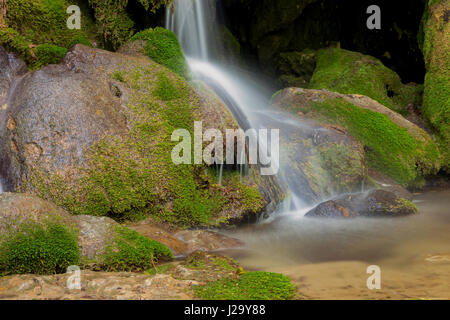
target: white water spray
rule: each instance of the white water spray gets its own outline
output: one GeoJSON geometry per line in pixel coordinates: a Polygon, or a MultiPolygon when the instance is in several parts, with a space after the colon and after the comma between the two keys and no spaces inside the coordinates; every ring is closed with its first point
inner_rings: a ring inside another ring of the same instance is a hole
{"type": "MultiPolygon", "coordinates": [[[[214,62],[213,54],[221,53],[221,44],[215,41],[219,38],[215,32],[218,28],[214,19],[216,15],[215,0],[174,0],[172,4],[167,10],[166,27],[177,35],[187,59],[191,70],[198,79],[202,80],[212,87],[227,104],[236,119],[243,129],[259,129],[265,127],[257,114],[270,113],[269,102],[269,96],[264,96],[262,92],[273,92],[266,88],[245,72],[236,67],[230,65],[222,66],[214,62]]],[[[306,208],[301,196],[292,191],[290,204],[296,208],[306,208]]],[[[292,117],[286,116],[282,119],[278,119],[275,123],[281,128],[288,122],[292,121],[292,117]]],[[[284,175],[289,173],[282,173],[280,179],[284,175]]]]}

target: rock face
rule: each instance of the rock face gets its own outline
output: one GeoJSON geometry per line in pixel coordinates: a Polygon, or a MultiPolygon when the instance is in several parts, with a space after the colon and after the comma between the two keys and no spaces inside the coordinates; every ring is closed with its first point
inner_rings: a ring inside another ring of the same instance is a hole
{"type": "Polygon", "coordinates": [[[345,128],[349,134],[363,144],[368,161],[369,166],[392,178],[403,186],[413,186],[420,187],[424,185],[424,175],[438,173],[441,162],[441,157],[438,149],[432,138],[424,131],[401,116],[372,99],[361,95],[345,95],[324,90],[312,90],[297,88],[288,88],[277,93],[273,99],[273,105],[307,119],[311,119],[324,123],[330,123],[339,125],[345,128]]]}
{"type": "Polygon", "coordinates": [[[262,127],[275,129],[280,128],[280,160],[285,183],[304,201],[310,205],[323,199],[332,197],[338,194],[360,190],[366,175],[366,170],[364,150],[361,144],[349,135],[343,127],[336,125],[328,125],[309,120],[302,119],[302,115],[292,120],[292,115],[285,113],[279,107],[277,111],[265,111],[256,115],[262,127]]]}
{"type": "Polygon", "coordinates": [[[422,111],[424,117],[436,132],[439,144],[444,157],[443,169],[450,173],[450,84],[448,80],[450,77],[450,51],[449,47],[450,39],[450,26],[449,22],[450,10],[450,0],[440,0],[438,1],[426,1],[427,5],[423,18],[423,38],[422,50],[424,54],[427,71],[425,79],[425,85],[422,111]]]}
{"type": "Polygon", "coordinates": [[[417,207],[409,201],[405,199],[397,197],[394,193],[382,190],[376,190],[365,193],[342,196],[338,198],[321,204],[306,214],[306,217],[327,218],[343,218],[366,217],[396,217],[405,216],[418,213],[417,207]]]}
{"type": "Polygon", "coordinates": [[[171,150],[178,144],[170,139],[174,129],[184,128],[192,132],[194,120],[208,120],[206,127],[222,128],[235,121],[220,99],[204,94],[164,67],[139,54],[126,55],[75,45],[60,65],[50,65],[24,76],[11,96],[0,147],[4,151],[0,155],[0,162],[5,164],[4,173],[11,189],[35,194],[77,214],[103,216],[126,219],[140,215],[155,214],[170,222],[187,225],[235,222],[260,214],[270,203],[279,203],[284,196],[279,191],[258,174],[240,180],[224,175],[223,186],[218,186],[214,170],[186,165],[175,166],[171,158],[171,150]]]}
{"type": "Polygon", "coordinates": [[[80,275],[81,277],[81,290],[68,290],[67,283],[72,274],[67,274],[48,276],[25,275],[4,277],[0,279],[0,285],[2,289],[0,293],[0,299],[9,300],[191,300],[195,298],[191,289],[195,282],[186,280],[177,280],[168,275],[157,275],[153,276],[133,273],[110,273],[87,271],[82,271],[80,275]]]}

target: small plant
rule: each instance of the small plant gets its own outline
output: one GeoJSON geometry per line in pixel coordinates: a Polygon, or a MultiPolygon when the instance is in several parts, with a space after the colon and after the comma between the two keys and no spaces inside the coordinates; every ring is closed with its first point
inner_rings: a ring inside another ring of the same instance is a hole
{"type": "Polygon", "coordinates": [[[112,74],[112,78],[117,81],[124,83],[125,81],[124,77],[122,72],[118,71],[116,71],[112,74]]]}
{"type": "Polygon", "coordinates": [[[46,65],[51,64],[56,64],[60,63],[66,54],[67,53],[67,49],[57,46],[48,44],[44,44],[37,47],[36,52],[36,68],[39,68],[46,65]]]}
{"type": "Polygon", "coordinates": [[[287,300],[293,298],[295,294],[295,288],[291,281],[288,277],[281,274],[265,272],[251,272],[240,275],[238,278],[229,278],[211,282],[204,286],[200,286],[194,287],[195,294],[200,298],[208,300],[287,300]]]}
{"type": "Polygon", "coordinates": [[[153,268],[158,261],[162,259],[169,260],[173,259],[173,253],[165,246],[158,242],[147,238],[133,230],[120,226],[113,229],[114,234],[112,243],[107,247],[103,259],[103,265],[105,270],[110,271],[144,271],[153,268]]]}
{"type": "Polygon", "coordinates": [[[31,223],[19,225],[19,227],[0,242],[0,274],[6,275],[11,274],[52,274],[65,273],[68,266],[80,264],[80,253],[77,234],[74,230],[64,225],[53,222],[48,222],[44,224],[31,223]]]}

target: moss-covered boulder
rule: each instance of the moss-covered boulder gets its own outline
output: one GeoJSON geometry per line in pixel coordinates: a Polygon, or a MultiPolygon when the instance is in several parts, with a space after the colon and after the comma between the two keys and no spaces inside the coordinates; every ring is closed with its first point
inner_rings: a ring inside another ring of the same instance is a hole
{"type": "Polygon", "coordinates": [[[153,267],[158,261],[173,259],[173,253],[163,245],[147,238],[130,229],[122,226],[107,217],[73,216],[66,211],[49,202],[33,196],[23,194],[3,193],[0,198],[0,274],[15,274],[30,273],[45,274],[64,273],[69,266],[73,265],[111,271],[143,271],[153,267]]]}
{"type": "Polygon", "coordinates": [[[418,210],[415,204],[406,199],[397,197],[394,193],[382,190],[375,190],[365,193],[348,195],[344,195],[332,200],[322,203],[307,213],[305,217],[322,218],[344,218],[367,217],[375,218],[378,217],[400,217],[417,214],[418,210]]]}
{"type": "Polygon", "coordinates": [[[424,185],[424,176],[437,173],[441,164],[441,155],[433,139],[424,131],[401,116],[372,99],[361,95],[345,95],[323,90],[312,90],[297,88],[289,88],[278,93],[273,100],[274,105],[297,115],[300,111],[302,117],[316,120],[325,123],[331,123],[343,126],[350,134],[364,145],[365,153],[370,167],[379,171],[392,178],[403,186],[420,187],[424,185]]]}
{"type": "Polygon", "coordinates": [[[428,0],[427,7],[423,19],[423,39],[422,48],[425,59],[427,71],[425,83],[422,112],[424,117],[434,130],[440,147],[444,157],[443,169],[450,173],[450,76],[450,26],[449,22],[450,8],[450,1],[432,0],[428,0]]]}
{"type": "Polygon", "coordinates": [[[169,68],[171,70],[180,76],[187,78],[188,76],[188,68],[186,60],[180,44],[176,36],[172,31],[159,27],[145,30],[134,35],[131,39],[131,43],[126,44],[119,52],[128,53],[137,52],[146,55],[154,61],[169,68]]]}
{"type": "MultiPolygon", "coordinates": [[[[69,2],[65,0],[8,0],[6,4],[5,25],[0,28],[0,45],[5,46],[9,50],[18,53],[28,64],[34,68],[38,68],[46,64],[54,62],[54,59],[48,61],[48,47],[45,48],[47,54],[42,55],[43,48],[36,50],[35,47],[40,48],[39,45],[51,45],[64,48],[68,48],[76,43],[90,44],[92,36],[91,20],[87,12],[87,8],[81,4],[81,1],[69,2]],[[67,20],[69,16],[66,11],[68,7],[73,4],[81,5],[82,9],[82,14],[83,28],[80,30],[67,28],[67,20]]],[[[52,52],[58,54],[61,49],[57,50],[53,49],[52,52]]],[[[57,54],[58,57],[62,58],[62,56],[57,54]]],[[[61,59],[55,62],[59,63],[61,59]]]]}
{"type": "Polygon", "coordinates": [[[256,120],[262,127],[280,130],[280,164],[282,175],[282,179],[289,187],[292,192],[306,203],[311,205],[339,194],[360,190],[366,177],[367,169],[363,146],[355,139],[349,135],[345,128],[337,125],[322,124],[318,122],[304,119],[302,113],[293,116],[281,108],[273,111],[267,110],[263,113],[255,114],[256,120]]]}
{"type": "Polygon", "coordinates": [[[219,183],[220,172],[205,165],[177,165],[172,162],[171,151],[179,143],[171,140],[171,136],[175,129],[184,128],[193,134],[194,120],[208,121],[204,126],[217,128],[228,127],[226,119],[231,119],[237,125],[226,107],[210,107],[222,102],[204,95],[173,72],[144,56],[123,55],[77,45],[66,56],[62,64],[48,66],[38,71],[30,73],[21,79],[7,108],[9,118],[3,129],[0,158],[7,165],[5,178],[12,190],[26,191],[50,200],[76,214],[107,216],[117,220],[139,219],[151,215],[168,222],[184,226],[216,224],[241,221],[258,215],[272,202],[280,201],[282,197],[258,187],[270,184],[256,172],[242,178],[233,170],[224,170],[222,184],[219,183]],[[216,114],[210,110],[223,110],[216,114]]]}
{"type": "Polygon", "coordinates": [[[350,51],[337,48],[320,49],[317,53],[317,64],[309,86],[312,89],[325,89],[345,94],[359,94],[367,96],[375,100],[394,111],[402,113],[406,112],[406,107],[410,104],[420,105],[420,100],[422,87],[418,85],[412,84],[404,85],[399,77],[395,72],[384,66],[381,61],[373,57],[350,51]]]}

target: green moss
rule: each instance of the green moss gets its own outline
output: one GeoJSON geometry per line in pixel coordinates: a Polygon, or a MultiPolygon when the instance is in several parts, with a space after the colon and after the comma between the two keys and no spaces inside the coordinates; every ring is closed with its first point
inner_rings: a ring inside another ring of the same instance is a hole
{"type": "Polygon", "coordinates": [[[449,48],[450,38],[450,26],[448,23],[448,4],[446,5],[445,1],[435,0],[431,0],[427,2],[427,7],[424,14],[422,26],[422,50],[424,54],[427,71],[425,79],[425,85],[422,112],[425,119],[436,134],[437,140],[444,156],[444,162],[443,169],[450,173],[450,80],[450,52],[449,48]]]}
{"type": "Polygon", "coordinates": [[[180,98],[180,91],[179,89],[175,87],[174,83],[163,73],[159,73],[156,87],[153,91],[153,94],[159,99],[163,101],[170,101],[175,99],[180,98]]]}
{"type": "MultiPolygon", "coordinates": [[[[10,51],[15,52],[30,66],[35,69],[48,63],[40,60],[44,54],[44,60],[49,55],[41,51],[50,49],[43,47],[51,45],[64,48],[69,48],[75,44],[79,43],[92,46],[89,39],[91,31],[89,27],[90,21],[89,17],[86,13],[82,11],[82,18],[83,28],[80,30],[69,30],[66,25],[68,16],[66,9],[70,4],[65,0],[8,0],[8,8],[6,16],[6,20],[7,28],[1,28],[0,33],[0,45],[4,46],[10,51]],[[33,47],[37,47],[36,51],[33,47]]],[[[53,54],[58,54],[55,50],[53,54]]]]}
{"type": "Polygon", "coordinates": [[[408,213],[408,214],[412,212],[416,214],[419,212],[419,211],[416,205],[409,200],[402,198],[401,198],[397,200],[395,205],[392,208],[393,215],[394,214],[402,214],[406,212],[408,213]]]}
{"type": "Polygon", "coordinates": [[[134,35],[131,39],[132,41],[137,40],[145,40],[147,43],[145,50],[146,55],[156,62],[167,67],[179,75],[186,78],[188,77],[188,70],[187,63],[177,38],[175,34],[169,30],[159,27],[145,30],[134,35]]]}
{"type": "Polygon", "coordinates": [[[87,37],[82,30],[71,30],[67,28],[67,20],[68,16],[66,10],[70,4],[64,0],[8,0],[7,23],[9,27],[14,29],[34,44],[52,44],[67,48],[73,40],[87,37]]]}
{"type": "Polygon", "coordinates": [[[405,112],[408,104],[417,102],[420,96],[420,89],[412,85],[403,85],[399,76],[393,71],[384,66],[378,59],[358,53],[336,48],[330,48],[319,50],[317,54],[317,65],[309,87],[313,89],[326,89],[344,94],[358,94],[365,95],[375,100],[393,110],[399,112],[405,112]]]}
{"type": "Polygon", "coordinates": [[[106,247],[106,251],[102,258],[103,268],[108,271],[144,271],[152,268],[159,260],[169,260],[173,259],[173,254],[167,247],[155,241],[145,237],[133,230],[121,226],[119,227],[115,227],[113,231],[114,234],[112,242],[106,247]]]}
{"type": "Polygon", "coordinates": [[[124,76],[122,72],[120,71],[115,71],[112,75],[112,77],[113,79],[118,81],[121,82],[125,82],[124,76]]]}
{"type": "Polygon", "coordinates": [[[60,63],[66,54],[67,53],[67,49],[53,45],[45,44],[44,45],[40,45],[36,50],[36,61],[35,66],[38,68],[50,64],[56,64],[60,63]]]}
{"type": "Polygon", "coordinates": [[[412,185],[417,186],[418,181],[423,183],[423,177],[428,174],[435,173],[440,164],[440,153],[433,141],[424,141],[409,134],[407,130],[392,122],[386,115],[358,107],[342,99],[330,99],[322,101],[317,101],[311,104],[295,105],[292,111],[296,112],[301,111],[305,113],[312,112],[316,120],[342,125],[348,130],[350,134],[364,145],[369,166],[391,177],[402,185],[412,185]]]}
{"type": "Polygon", "coordinates": [[[76,232],[72,229],[64,225],[53,222],[49,222],[42,224],[30,223],[22,224],[15,230],[11,230],[7,237],[3,234],[0,244],[0,273],[5,275],[10,274],[48,274],[65,273],[67,268],[72,265],[79,265],[80,261],[80,251],[78,245],[78,237],[76,232]]]}
{"type": "Polygon", "coordinates": [[[0,28],[0,45],[4,46],[8,52],[16,52],[28,65],[34,62],[34,54],[31,48],[30,49],[31,42],[24,37],[20,35],[17,31],[11,28],[0,28]]]}
{"type": "Polygon", "coordinates": [[[207,285],[194,287],[195,294],[200,298],[207,300],[287,300],[293,298],[296,290],[289,278],[280,274],[265,272],[250,272],[242,275],[237,278],[231,279],[224,279],[208,283],[207,285]]]}

